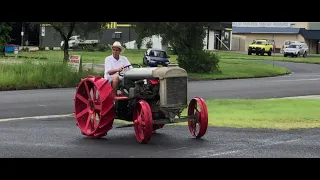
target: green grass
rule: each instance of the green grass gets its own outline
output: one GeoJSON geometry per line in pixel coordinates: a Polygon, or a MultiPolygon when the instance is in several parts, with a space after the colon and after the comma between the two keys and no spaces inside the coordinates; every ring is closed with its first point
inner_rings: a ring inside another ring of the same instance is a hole
{"type": "MultiPolygon", "coordinates": [[[[74,87],[79,83],[80,79],[85,77],[89,74],[93,75],[102,74],[101,72],[85,72],[81,74],[72,73],[69,68],[63,65],[62,61],[63,57],[63,51],[39,51],[37,52],[23,52],[20,54],[20,58],[7,57],[3,59],[0,59],[1,66],[0,67],[0,90],[28,89],[43,88],[74,87]],[[17,63],[9,63],[7,62],[19,62],[17,63]],[[36,62],[39,65],[35,65],[36,62]]],[[[189,76],[194,80],[223,79],[227,79],[263,77],[276,76],[290,73],[287,69],[266,64],[265,63],[248,61],[231,59],[222,59],[219,64],[222,73],[202,74],[190,73],[189,76]]],[[[77,55],[81,55],[84,63],[88,63],[103,64],[105,57],[111,54],[111,51],[100,52],[70,51],[70,54],[77,55]]],[[[142,64],[142,59],[144,50],[126,50],[123,55],[127,56],[131,63],[138,64],[142,64]]],[[[176,55],[170,55],[172,63],[176,63],[176,55]]]]}
{"type": "MultiPolygon", "coordinates": [[[[69,51],[70,56],[71,55],[81,55],[82,59],[84,63],[88,63],[103,64],[104,62],[105,57],[110,55],[113,53],[109,50],[104,52],[98,51],[93,52],[83,51],[69,51]]],[[[21,52],[18,56],[25,57],[30,57],[31,59],[38,58],[44,58],[50,61],[62,61],[63,57],[63,51],[39,51],[35,52],[21,52]]],[[[142,63],[142,59],[144,51],[146,50],[127,50],[122,54],[125,56],[129,59],[131,63],[140,64],[142,63]]],[[[172,55],[170,59],[174,62],[176,62],[176,57],[178,56],[172,55]]],[[[9,54],[7,55],[9,56],[13,56],[15,55],[9,54]]]]}
{"type": "Polygon", "coordinates": [[[217,74],[199,74],[189,73],[189,76],[195,79],[207,80],[212,79],[226,79],[247,78],[268,77],[273,76],[277,76],[286,74],[290,73],[290,71],[284,68],[267,64],[259,62],[251,62],[240,60],[226,59],[222,59],[219,65],[222,72],[221,74],[215,73],[217,74]]]}
{"type": "MultiPolygon", "coordinates": [[[[320,128],[320,111],[317,110],[320,105],[320,99],[257,99],[253,100],[243,99],[219,99],[217,100],[206,100],[208,111],[209,122],[208,125],[214,127],[248,128],[265,129],[288,130],[294,129],[315,128],[320,128]]],[[[130,124],[130,122],[120,120],[116,120],[115,123],[126,124],[130,124]]],[[[165,125],[187,125],[186,121],[181,123],[175,123],[165,125]]],[[[185,109],[181,115],[187,115],[187,109],[185,109]]]]}
{"type": "MultiPolygon", "coordinates": [[[[198,74],[190,73],[189,75],[194,79],[199,79],[203,80],[210,79],[220,79],[243,78],[266,77],[271,76],[275,76],[282,75],[290,73],[287,69],[280,67],[273,67],[272,65],[268,65],[264,63],[258,62],[249,62],[241,60],[232,59],[224,58],[229,56],[227,55],[232,53],[223,53],[219,52],[219,54],[222,58],[219,66],[221,67],[222,73],[208,74],[198,74]]],[[[68,51],[73,55],[81,55],[84,63],[88,63],[103,64],[105,57],[111,54],[110,50],[103,52],[98,51],[94,52],[80,51],[68,51]]],[[[38,51],[36,52],[23,52],[19,55],[23,57],[38,58],[45,58],[49,61],[62,61],[63,57],[63,51],[38,51]]],[[[143,54],[145,50],[126,50],[123,55],[127,57],[131,63],[136,64],[142,64],[142,60],[143,54]]],[[[170,59],[172,63],[177,63],[176,58],[178,56],[169,54],[171,56],[170,59]]]]}
{"type": "Polygon", "coordinates": [[[79,83],[81,79],[85,77],[89,74],[95,75],[95,72],[85,71],[81,73],[77,73],[73,71],[70,67],[65,64],[61,63],[57,63],[39,62],[36,64],[30,61],[25,61],[21,63],[9,64],[1,64],[0,69],[0,90],[18,90],[27,89],[50,88],[75,87],[79,83]]]}
{"type": "MultiPolygon", "coordinates": [[[[219,54],[222,60],[225,59],[234,59],[261,60],[265,60],[286,61],[293,62],[316,63],[320,63],[320,54],[310,54],[309,57],[304,58],[302,57],[293,58],[291,57],[282,57],[284,56],[279,54],[270,56],[265,55],[265,56],[250,55],[238,53],[235,53],[231,51],[213,51],[213,53],[219,54]]],[[[104,58],[112,52],[109,49],[108,51],[102,52],[98,51],[94,52],[80,51],[68,51],[74,55],[81,55],[83,58],[83,62],[90,63],[104,63],[104,58]]],[[[64,57],[62,51],[39,51],[35,52],[21,52],[20,55],[21,56],[36,58],[46,58],[50,60],[60,60],[64,57]]],[[[141,64],[142,62],[142,57],[145,50],[126,50],[123,55],[127,56],[132,63],[136,63],[141,64]]],[[[170,55],[171,62],[176,62],[177,55],[170,55]]]]}
{"type": "Polygon", "coordinates": [[[224,52],[221,51],[216,53],[219,54],[222,59],[237,59],[256,60],[262,60],[281,61],[293,62],[302,63],[307,63],[320,64],[320,56],[316,54],[308,55],[310,56],[305,58],[301,57],[293,57],[295,58],[289,57],[283,57],[283,55],[282,54],[278,55],[266,56],[268,55],[263,56],[251,55],[244,54],[231,52],[224,52]]]}
{"type": "MultiPolygon", "coordinates": [[[[219,100],[206,100],[206,102],[209,114],[209,125],[217,127],[225,127],[248,128],[257,128],[278,129],[289,130],[287,129],[310,128],[320,128],[320,112],[318,107],[320,106],[320,99],[263,99],[253,100],[239,99],[223,100],[219,100]]],[[[179,123],[175,125],[186,125],[186,123],[179,123]]],[[[186,115],[186,109],[183,114],[186,115]]]]}

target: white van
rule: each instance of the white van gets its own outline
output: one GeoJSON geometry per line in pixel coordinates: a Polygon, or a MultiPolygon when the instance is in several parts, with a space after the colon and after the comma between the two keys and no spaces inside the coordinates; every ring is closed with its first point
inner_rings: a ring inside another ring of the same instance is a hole
{"type": "Polygon", "coordinates": [[[302,55],[303,57],[307,57],[308,47],[309,46],[305,43],[298,42],[296,43],[292,43],[285,48],[284,47],[283,54],[284,52],[284,57],[290,56],[293,57],[298,57],[302,55]]]}

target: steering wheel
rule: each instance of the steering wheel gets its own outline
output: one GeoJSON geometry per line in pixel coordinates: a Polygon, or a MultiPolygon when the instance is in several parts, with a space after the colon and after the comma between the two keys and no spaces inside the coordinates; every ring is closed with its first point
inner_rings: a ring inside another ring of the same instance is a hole
{"type": "Polygon", "coordinates": [[[132,67],[137,68],[143,67],[139,64],[131,64],[132,67]],[[137,66],[137,67],[133,67],[135,66],[137,66]]]}
{"type": "Polygon", "coordinates": [[[123,70],[131,66],[134,67],[134,66],[138,66],[139,69],[141,66],[142,65],[136,64],[132,64],[130,65],[124,66],[124,69],[120,72],[118,72],[119,76],[124,76],[123,70]]]}

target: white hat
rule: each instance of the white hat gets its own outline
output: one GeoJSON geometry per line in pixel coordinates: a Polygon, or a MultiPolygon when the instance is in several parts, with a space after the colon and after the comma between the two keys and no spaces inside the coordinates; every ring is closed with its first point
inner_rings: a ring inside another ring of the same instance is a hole
{"type": "Polygon", "coordinates": [[[120,42],[116,41],[112,44],[114,45],[110,45],[108,46],[112,49],[114,47],[120,48],[121,49],[121,53],[122,53],[126,50],[125,49],[121,44],[120,42]]]}

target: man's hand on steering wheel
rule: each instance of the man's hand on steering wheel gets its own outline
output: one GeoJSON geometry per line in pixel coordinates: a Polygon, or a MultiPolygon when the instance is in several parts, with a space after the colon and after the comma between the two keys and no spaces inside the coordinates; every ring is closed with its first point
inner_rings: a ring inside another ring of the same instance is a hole
{"type": "Polygon", "coordinates": [[[125,66],[123,66],[119,68],[118,72],[119,72],[123,71],[124,67],[125,66]]]}
{"type": "Polygon", "coordinates": [[[130,67],[132,65],[126,65],[128,66],[123,66],[118,69],[118,73],[121,77],[122,76],[124,75],[125,74],[121,72],[126,68],[130,67]]]}

